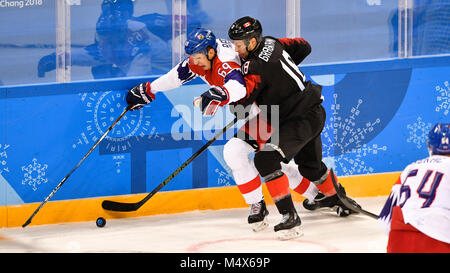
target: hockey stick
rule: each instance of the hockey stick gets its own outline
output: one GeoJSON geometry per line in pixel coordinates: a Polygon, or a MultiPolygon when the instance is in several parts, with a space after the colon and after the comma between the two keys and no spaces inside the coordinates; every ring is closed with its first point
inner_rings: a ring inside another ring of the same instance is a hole
{"type": "Polygon", "coordinates": [[[338,197],[346,207],[354,211],[354,212],[358,212],[366,215],[375,219],[379,219],[379,216],[375,214],[365,210],[360,207],[357,206],[348,200],[348,198],[344,192],[343,193],[340,187],[339,187],[335,178],[334,172],[332,168],[331,167],[330,172],[331,178],[338,197]]]}
{"type": "Polygon", "coordinates": [[[59,189],[65,182],[68,178],[84,161],[97,146],[106,136],[120,120],[130,109],[129,105],[114,122],[107,130],[92,147],[87,153],[70,171],[55,188],[45,199],[22,226],[24,228],[31,223],[31,222],[33,218],[39,211],[59,189]]]}
{"type": "Polygon", "coordinates": [[[103,209],[113,211],[129,212],[138,210],[144,204],[170,181],[196,158],[212,144],[218,138],[222,135],[238,121],[236,117],[233,121],[228,124],[218,133],[210,140],[195,153],[185,162],[177,169],[171,174],[160,184],[140,201],[133,203],[125,203],[106,200],[103,201],[102,204],[103,209]]]}

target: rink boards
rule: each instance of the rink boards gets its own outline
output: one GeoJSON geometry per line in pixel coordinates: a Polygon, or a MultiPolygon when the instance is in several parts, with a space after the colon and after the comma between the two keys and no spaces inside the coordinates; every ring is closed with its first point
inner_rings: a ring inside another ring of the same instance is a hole
{"type": "MultiPolygon", "coordinates": [[[[102,199],[137,201],[158,185],[204,144],[233,117],[226,108],[213,118],[203,118],[192,105],[192,99],[209,88],[198,79],[176,90],[156,94],[156,101],[142,110],[128,113],[108,136],[74,173],[36,217],[33,224],[91,220],[101,215],[105,217],[124,217],[202,209],[215,209],[246,206],[222,157],[222,147],[233,134],[232,130],[214,144],[171,181],[141,209],[134,213],[106,213],[100,206],[102,199]]],[[[410,162],[427,156],[426,139],[428,131],[435,122],[448,122],[450,91],[449,81],[450,69],[450,56],[318,65],[301,67],[310,80],[323,85],[324,106],[327,111],[327,121],[322,135],[324,160],[327,165],[333,168],[350,195],[361,196],[387,195],[401,170],[410,162]]],[[[125,96],[128,88],[155,77],[78,82],[67,84],[51,84],[1,87],[0,94],[0,226],[20,226],[33,211],[87,152],[125,107],[125,96]]],[[[299,202],[301,197],[295,196],[299,202]]]]}

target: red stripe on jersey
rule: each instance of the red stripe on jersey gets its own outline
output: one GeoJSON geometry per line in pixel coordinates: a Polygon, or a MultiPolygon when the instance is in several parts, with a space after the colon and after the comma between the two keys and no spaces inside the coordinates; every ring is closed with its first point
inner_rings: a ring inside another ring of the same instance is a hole
{"type": "Polygon", "coordinates": [[[311,182],[308,179],[304,178],[303,178],[299,185],[294,189],[293,190],[298,193],[302,195],[304,194],[309,187],[311,182]]]}
{"type": "Polygon", "coordinates": [[[151,100],[155,100],[155,93],[154,95],[151,91],[151,84],[150,82],[146,82],[146,93],[153,99],[151,100]]]}
{"type": "Polygon", "coordinates": [[[257,189],[261,186],[261,180],[259,175],[250,181],[243,184],[237,186],[242,194],[246,194],[251,192],[257,189]]]}
{"type": "Polygon", "coordinates": [[[273,200],[276,201],[281,198],[288,195],[290,193],[289,188],[289,183],[288,178],[285,173],[281,177],[268,181],[265,183],[270,194],[273,200]]]}
{"type": "Polygon", "coordinates": [[[270,123],[262,115],[258,114],[257,116],[249,120],[244,126],[240,128],[240,130],[244,130],[245,133],[252,139],[256,141],[260,150],[262,149],[273,133],[274,130],[272,128],[270,123]]]}
{"type": "Polygon", "coordinates": [[[395,206],[393,209],[391,225],[387,247],[387,252],[390,253],[450,253],[450,244],[435,239],[424,234],[409,224],[405,224],[402,211],[399,206],[395,206]]]}
{"type": "MultiPolygon", "coordinates": [[[[333,185],[333,183],[331,177],[332,173],[330,171],[325,181],[318,185],[317,186],[317,187],[324,195],[329,196],[336,194],[336,191],[333,185]]],[[[336,176],[333,177],[337,180],[336,176]]]]}
{"type": "Polygon", "coordinates": [[[247,94],[247,98],[249,98],[252,93],[253,93],[255,89],[257,89],[259,84],[261,83],[261,79],[260,75],[257,75],[249,74],[244,77],[246,84],[247,94]]]}
{"type": "Polygon", "coordinates": [[[296,42],[302,44],[307,44],[307,42],[302,38],[279,38],[281,39],[277,39],[284,45],[292,45],[296,42]]]}

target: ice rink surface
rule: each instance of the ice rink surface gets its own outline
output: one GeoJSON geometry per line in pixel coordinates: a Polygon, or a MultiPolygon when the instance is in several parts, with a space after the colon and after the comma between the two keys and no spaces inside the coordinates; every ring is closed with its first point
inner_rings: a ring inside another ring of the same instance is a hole
{"type": "MultiPolygon", "coordinates": [[[[67,223],[0,229],[0,252],[5,253],[93,253],[204,253],[385,253],[387,241],[387,237],[375,219],[359,214],[353,214],[347,217],[340,217],[330,209],[322,209],[315,211],[306,211],[300,203],[295,203],[302,221],[303,236],[296,239],[284,241],[277,239],[272,227],[280,222],[281,218],[274,205],[268,206],[270,226],[265,230],[257,233],[252,231],[247,223],[248,208],[217,210],[207,210],[133,218],[107,219],[106,227],[98,228],[94,221],[74,223],[67,223]]],[[[365,210],[378,214],[380,212],[386,197],[373,197],[369,198],[355,198],[365,210]]]]}

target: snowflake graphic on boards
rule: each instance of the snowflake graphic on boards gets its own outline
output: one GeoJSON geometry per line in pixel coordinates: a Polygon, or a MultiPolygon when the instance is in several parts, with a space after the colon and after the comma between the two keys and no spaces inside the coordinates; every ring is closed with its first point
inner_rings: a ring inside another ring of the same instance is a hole
{"type": "Polygon", "coordinates": [[[433,124],[429,123],[425,123],[419,115],[416,122],[407,125],[407,129],[409,133],[409,136],[407,140],[408,143],[414,143],[418,149],[421,149],[424,144],[425,144],[427,140],[428,134],[433,124]]]}
{"type": "Polygon", "coordinates": [[[443,88],[439,85],[438,84],[435,88],[438,93],[436,100],[438,102],[438,106],[435,109],[436,112],[440,112],[442,111],[444,115],[448,115],[448,114],[450,110],[450,86],[448,81],[446,81],[445,80],[443,88]]]}
{"type": "Polygon", "coordinates": [[[324,160],[328,167],[334,168],[337,175],[350,175],[367,173],[371,173],[375,170],[365,162],[366,157],[376,155],[381,151],[386,151],[388,146],[380,146],[376,144],[369,145],[364,143],[367,134],[373,131],[375,127],[380,125],[381,119],[377,118],[373,121],[368,121],[362,126],[357,127],[356,122],[361,114],[360,107],[364,102],[362,98],[359,98],[356,105],[350,109],[350,113],[344,117],[341,113],[341,105],[337,102],[338,94],[333,94],[334,103],[331,106],[331,114],[330,123],[326,124],[322,133],[324,160]],[[338,130],[343,131],[339,136],[338,130]]]}
{"type": "Polygon", "coordinates": [[[7,161],[8,155],[7,157],[7,152],[6,150],[11,146],[7,144],[0,144],[0,175],[4,172],[10,172],[7,165],[7,161]]]}
{"type": "MultiPolygon", "coordinates": [[[[79,95],[89,117],[86,121],[85,129],[80,133],[80,137],[76,138],[75,142],[72,146],[74,149],[81,145],[94,143],[100,138],[125,107],[125,100],[126,93],[122,92],[115,92],[110,91],[106,92],[79,93],[79,95]]],[[[156,131],[156,127],[152,125],[150,120],[151,116],[144,114],[144,111],[132,111],[123,117],[105,138],[110,140],[105,148],[112,152],[126,152],[131,146],[130,138],[134,137],[137,140],[144,137],[149,138],[158,138],[163,140],[156,131]]]]}
{"type": "Polygon", "coordinates": [[[120,154],[118,155],[113,155],[113,157],[112,157],[116,167],[116,173],[120,173],[121,172],[121,168],[120,168],[125,159],[125,155],[124,154],[120,154]]]}
{"type": "Polygon", "coordinates": [[[24,173],[24,178],[22,181],[23,185],[27,184],[31,186],[34,192],[37,190],[37,186],[43,183],[47,183],[49,181],[46,177],[46,171],[49,165],[38,163],[37,158],[33,158],[31,163],[26,166],[22,166],[21,168],[24,173]]]}
{"type": "Polygon", "coordinates": [[[233,185],[232,181],[232,177],[228,172],[220,170],[217,168],[216,167],[215,172],[218,174],[217,185],[231,186],[233,185]]]}

